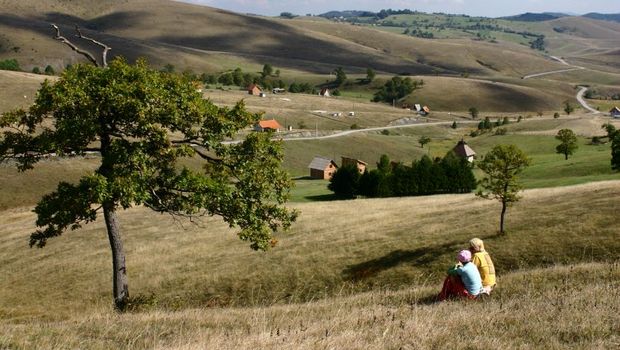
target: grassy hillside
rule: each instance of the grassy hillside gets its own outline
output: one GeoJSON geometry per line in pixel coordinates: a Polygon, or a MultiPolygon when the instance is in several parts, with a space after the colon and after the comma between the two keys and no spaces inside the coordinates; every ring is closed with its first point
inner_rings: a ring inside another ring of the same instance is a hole
{"type": "Polygon", "coordinates": [[[607,348],[617,340],[617,298],[620,250],[616,218],[619,208],[620,183],[616,181],[553,189],[525,191],[524,199],[508,210],[508,235],[496,236],[499,204],[465,195],[302,204],[295,206],[303,212],[290,234],[279,234],[279,246],[269,253],[253,253],[215,218],[208,218],[198,226],[176,224],[172,219],[135,208],[120,214],[125,234],[131,293],[136,298],[136,311],[120,318],[110,310],[109,250],[101,221],[53,240],[42,250],[27,248],[27,234],[32,230],[33,214],[22,210],[5,211],[0,229],[0,282],[11,287],[0,289],[0,343],[3,347],[38,348],[82,347],[191,348],[206,344],[219,348],[255,348],[281,344],[290,348],[313,344],[351,348],[420,345],[466,348],[460,341],[471,338],[470,330],[491,324],[484,336],[473,338],[489,346],[510,347],[532,344],[543,347],[607,348]],[[499,289],[488,302],[433,304],[433,298],[456,251],[475,235],[484,239],[499,273],[499,289]],[[586,265],[552,267],[557,264],[578,264],[589,261],[586,265]]]}
{"type": "Polygon", "coordinates": [[[557,63],[547,60],[532,50],[514,45],[498,45],[489,43],[422,40],[360,27],[313,21],[291,21],[241,15],[206,7],[170,1],[119,1],[96,6],[90,10],[90,1],[85,0],[62,5],[37,7],[31,2],[4,0],[2,18],[4,49],[0,56],[26,59],[36,50],[49,60],[60,60],[62,67],[76,58],[68,50],[65,54],[47,45],[54,42],[50,37],[49,21],[66,25],[65,30],[76,24],[88,29],[89,34],[98,36],[111,44],[114,54],[121,54],[133,58],[141,54],[151,57],[159,62],[174,62],[181,68],[206,69],[227,66],[233,62],[208,65],[199,63],[196,59],[224,53],[260,64],[268,62],[285,67],[314,72],[330,72],[328,68],[340,65],[363,71],[367,67],[386,72],[419,74],[430,73],[435,70],[452,74],[458,74],[467,71],[473,74],[496,74],[476,60],[501,70],[502,74],[521,76],[531,72],[535,67],[543,69],[555,67],[557,63]],[[6,49],[19,46],[18,53],[6,49]]]}
{"type": "Polygon", "coordinates": [[[2,95],[0,98],[0,113],[1,113],[18,108],[27,108],[34,100],[37,91],[40,87],[41,83],[46,79],[55,80],[56,78],[43,75],[39,75],[19,72],[6,71],[0,70],[0,90],[2,91],[2,95]]]}

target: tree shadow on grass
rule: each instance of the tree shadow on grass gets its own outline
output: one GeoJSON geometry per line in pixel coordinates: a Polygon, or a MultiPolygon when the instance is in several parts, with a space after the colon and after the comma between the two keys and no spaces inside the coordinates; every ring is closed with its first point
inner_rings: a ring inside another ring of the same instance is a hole
{"type": "Polygon", "coordinates": [[[322,194],[324,195],[319,195],[305,196],[304,198],[310,201],[322,202],[327,201],[333,201],[342,199],[338,197],[333,194],[322,194]]]}
{"type": "Polygon", "coordinates": [[[381,272],[398,266],[402,264],[429,266],[434,263],[442,256],[449,253],[455,253],[460,249],[466,248],[466,242],[460,241],[453,241],[438,245],[420,248],[413,250],[395,250],[384,256],[349,266],[343,270],[343,274],[346,279],[354,281],[359,281],[376,276],[381,272]]]}

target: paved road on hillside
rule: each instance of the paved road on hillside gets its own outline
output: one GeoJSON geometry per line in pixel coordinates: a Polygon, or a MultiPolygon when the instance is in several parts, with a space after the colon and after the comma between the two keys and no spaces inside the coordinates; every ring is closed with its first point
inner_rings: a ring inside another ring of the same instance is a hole
{"type": "MultiPolygon", "coordinates": [[[[393,129],[417,127],[431,126],[442,125],[450,125],[454,122],[449,121],[447,122],[423,122],[412,124],[407,124],[378,127],[358,129],[347,130],[327,135],[303,137],[283,137],[277,139],[284,141],[292,141],[315,140],[329,139],[334,138],[341,137],[349,135],[356,133],[360,133],[374,131],[379,131],[393,129]]],[[[468,120],[463,121],[458,121],[459,124],[470,124],[474,123],[477,124],[481,121],[479,120],[472,121],[468,120]]],[[[237,140],[233,141],[224,141],[223,144],[235,144],[241,142],[241,140],[237,140]]]]}
{"type": "Polygon", "coordinates": [[[555,56],[549,56],[549,57],[558,62],[564,65],[570,66],[571,68],[564,69],[544,72],[527,75],[521,78],[524,79],[528,79],[536,77],[567,72],[586,69],[584,67],[571,65],[563,59],[559,57],[555,56]]]}
{"type": "Polygon", "coordinates": [[[579,92],[578,92],[576,97],[578,101],[583,107],[589,111],[594,114],[601,114],[601,112],[593,108],[588,105],[584,98],[584,94],[589,89],[586,87],[581,86],[579,92]]]}
{"type": "MultiPolygon", "coordinates": [[[[539,73],[528,75],[523,77],[522,79],[527,79],[535,77],[572,71],[587,69],[584,67],[571,65],[563,59],[559,57],[553,56],[548,56],[551,58],[559,62],[564,65],[571,66],[572,68],[565,69],[539,73]]],[[[594,114],[601,114],[601,112],[595,109],[588,105],[584,98],[584,94],[589,89],[586,87],[580,86],[580,89],[576,96],[576,98],[582,107],[594,114]]]]}

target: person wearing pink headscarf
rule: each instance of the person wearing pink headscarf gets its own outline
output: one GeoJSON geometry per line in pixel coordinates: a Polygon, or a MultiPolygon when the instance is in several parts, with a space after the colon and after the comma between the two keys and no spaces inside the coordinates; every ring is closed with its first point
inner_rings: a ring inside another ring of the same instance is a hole
{"type": "Polygon", "coordinates": [[[471,262],[472,256],[471,252],[468,250],[461,250],[456,256],[458,263],[448,271],[448,275],[445,280],[441,291],[437,297],[441,301],[451,298],[460,297],[465,297],[471,299],[475,299],[479,294],[483,292],[482,280],[477,267],[471,262]]]}

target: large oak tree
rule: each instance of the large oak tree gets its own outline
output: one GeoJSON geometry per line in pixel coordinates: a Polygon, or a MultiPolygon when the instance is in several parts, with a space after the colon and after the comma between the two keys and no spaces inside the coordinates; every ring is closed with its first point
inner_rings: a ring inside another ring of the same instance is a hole
{"type": "MultiPolygon", "coordinates": [[[[227,144],[223,141],[260,119],[260,115],[247,112],[242,102],[231,108],[218,107],[205,99],[189,78],[151,70],[143,60],[131,65],[118,58],[107,65],[104,53],[102,66],[92,59],[95,65],[79,64],[67,69],[56,83],[43,82],[34,103],[28,110],[18,110],[0,116],[0,161],[12,161],[22,171],[29,169],[46,156],[82,155],[93,150],[101,155],[98,170],[83,177],[76,183],[60,182],[56,191],[43,197],[35,209],[39,229],[30,236],[30,246],[44,247],[49,239],[93,221],[103,212],[113,259],[113,292],[115,307],[120,310],[126,309],[129,298],[126,264],[117,210],[142,205],[158,212],[181,216],[218,215],[229,224],[240,228],[239,237],[248,242],[253,250],[267,250],[274,241],[271,234],[280,228],[289,228],[297,213],[284,208],[291,182],[288,175],[281,167],[283,156],[280,143],[272,141],[267,134],[251,133],[240,143],[227,144]],[[204,168],[192,169],[182,166],[182,159],[193,158],[204,160],[204,168]]],[[[65,39],[58,34],[57,39],[65,39]]]]}

